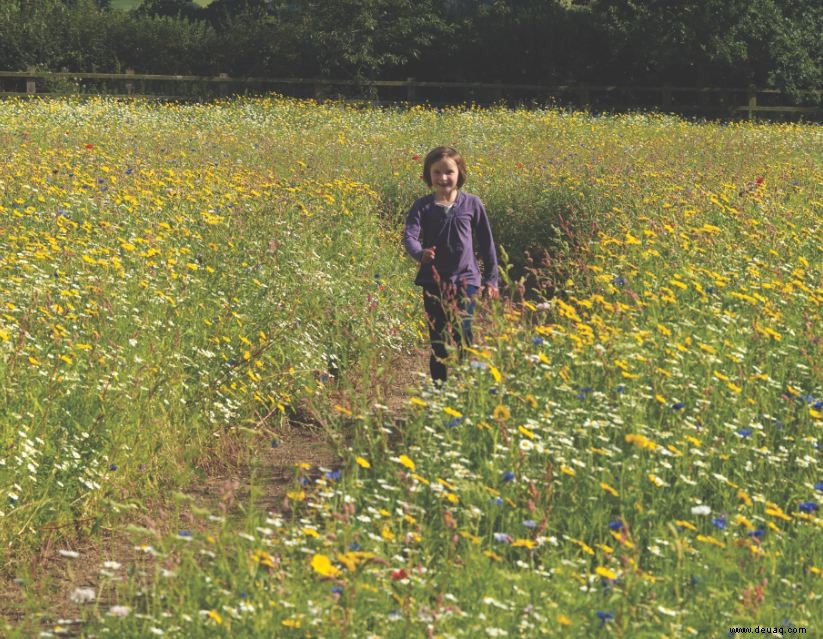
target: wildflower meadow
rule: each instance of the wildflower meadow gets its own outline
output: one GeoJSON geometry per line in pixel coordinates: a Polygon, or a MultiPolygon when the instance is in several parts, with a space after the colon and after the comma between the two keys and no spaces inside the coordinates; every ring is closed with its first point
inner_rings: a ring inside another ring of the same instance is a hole
{"type": "Polygon", "coordinates": [[[3,418],[0,428],[0,534],[3,580],[26,585],[39,579],[37,557],[50,549],[51,564],[70,574],[92,539],[99,555],[93,583],[77,583],[69,618],[50,613],[50,601],[28,598],[23,613],[0,619],[0,635],[103,637],[725,637],[734,626],[813,636],[823,631],[821,300],[823,133],[816,125],[692,122],[662,115],[601,116],[556,110],[379,108],[271,97],[189,105],[106,99],[0,101],[0,261],[3,418]],[[476,340],[440,390],[427,383],[422,299],[400,241],[404,212],[426,188],[419,176],[426,151],[439,143],[457,146],[469,164],[466,189],[484,199],[502,259],[505,299],[480,303],[476,340]],[[258,508],[252,495],[267,488],[253,475],[242,507],[221,510],[192,496],[208,468],[230,454],[255,459],[290,427],[313,428],[334,447],[336,462],[324,466],[297,459],[280,505],[258,508]],[[162,534],[136,522],[159,503],[188,515],[162,534]],[[418,370],[413,383],[381,384],[409,366],[418,370]],[[128,562],[106,543],[115,535],[128,539],[128,562]]]}

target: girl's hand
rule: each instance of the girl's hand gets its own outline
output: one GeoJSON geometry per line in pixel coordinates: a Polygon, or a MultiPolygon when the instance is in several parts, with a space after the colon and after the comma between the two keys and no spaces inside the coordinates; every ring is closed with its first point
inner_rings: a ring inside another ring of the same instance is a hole
{"type": "Polygon", "coordinates": [[[421,264],[427,264],[433,262],[435,258],[436,247],[432,247],[423,249],[421,256],[421,264]]]}
{"type": "Polygon", "coordinates": [[[485,294],[489,300],[494,300],[499,299],[499,289],[495,286],[487,285],[484,290],[485,294]]]}

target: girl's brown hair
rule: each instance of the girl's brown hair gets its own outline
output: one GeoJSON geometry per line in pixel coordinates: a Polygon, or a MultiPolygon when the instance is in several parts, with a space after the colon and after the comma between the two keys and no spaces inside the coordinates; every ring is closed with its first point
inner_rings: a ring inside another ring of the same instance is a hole
{"type": "Polygon", "coordinates": [[[457,188],[461,188],[465,182],[467,173],[465,163],[459,152],[451,147],[441,146],[431,150],[425,157],[423,169],[423,179],[429,187],[433,186],[431,175],[431,168],[433,164],[445,158],[450,158],[456,163],[458,170],[458,175],[457,188]]]}

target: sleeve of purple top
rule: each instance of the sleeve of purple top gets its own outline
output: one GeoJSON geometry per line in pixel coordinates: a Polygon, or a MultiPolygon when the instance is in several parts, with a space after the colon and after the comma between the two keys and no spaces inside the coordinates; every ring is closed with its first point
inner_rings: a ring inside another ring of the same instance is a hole
{"type": "Polygon", "coordinates": [[[483,271],[482,284],[497,287],[498,283],[498,265],[495,246],[491,229],[489,218],[484,206],[480,203],[478,209],[478,217],[476,229],[476,236],[478,244],[478,252],[483,261],[483,271]]]}
{"type": "Polygon", "coordinates": [[[407,253],[415,260],[419,262],[423,248],[419,240],[421,228],[421,211],[419,206],[413,206],[408,213],[406,219],[404,233],[404,246],[407,253]]]}

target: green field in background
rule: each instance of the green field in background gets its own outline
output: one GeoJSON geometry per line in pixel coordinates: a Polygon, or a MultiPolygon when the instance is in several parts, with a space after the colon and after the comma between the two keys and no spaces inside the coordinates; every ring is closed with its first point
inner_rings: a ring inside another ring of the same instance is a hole
{"type": "MultiPolygon", "coordinates": [[[[111,0],[111,7],[115,9],[124,10],[129,10],[137,8],[142,2],[142,0],[111,0]]],[[[204,7],[209,5],[212,0],[192,0],[197,4],[204,7]]]]}

